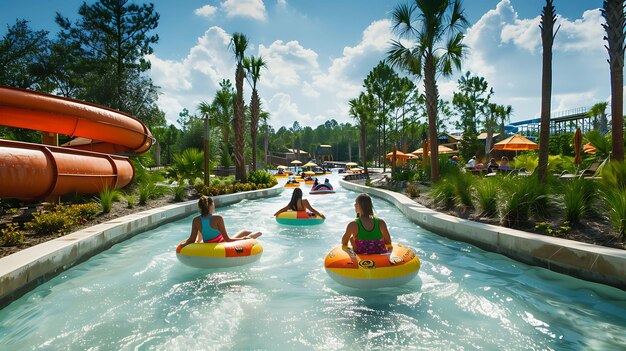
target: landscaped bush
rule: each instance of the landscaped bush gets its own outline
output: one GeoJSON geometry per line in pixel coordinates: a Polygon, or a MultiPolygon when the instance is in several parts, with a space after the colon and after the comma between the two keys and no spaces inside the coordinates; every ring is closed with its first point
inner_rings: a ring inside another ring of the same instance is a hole
{"type": "Polygon", "coordinates": [[[34,231],[38,235],[61,235],[69,233],[71,229],[76,223],[76,219],[68,215],[62,211],[56,211],[52,212],[36,213],[33,220],[25,224],[25,229],[34,231]]]}
{"type": "Polygon", "coordinates": [[[233,176],[228,176],[226,177],[214,177],[216,178],[212,180],[210,184],[212,186],[223,186],[233,184],[235,181],[235,177],[233,176]]]}
{"type": "Polygon", "coordinates": [[[513,161],[514,168],[521,169],[525,169],[529,172],[533,172],[538,165],[538,157],[537,153],[533,152],[531,153],[527,153],[516,156],[513,161]]]}
{"type": "Polygon", "coordinates": [[[147,200],[153,199],[157,199],[163,196],[168,193],[169,189],[167,187],[151,182],[146,182],[139,185],[139,204],[144,206],[147,202],[147,200]]]}
{"type": "Polygon", "coordinates": [[[174,163],[168,170],[168,176],[173,179],[177,179],[179,178],[188,180],[189,184],[194,184],[195,178],[202,177],[204,170],[204,153],[194,148],[189,148],[184,150],[181,154],[174,155],[174,163]]]}
{"type": "Polygon", "coordinates": [[[602,170],[602,189],[600,194],[605,204],[607,214],[617,234],[623,239],[626,232],[626,162],[613,161],[607,164],[602,170]]]}
{"type": "Polygon", "coordinates": [[[455,203],[455,186],[447,179],[443,179],[436,183],[432,187],[432,194],[434,202],[439,206],[448,209],[454,207],[455,203]]]}
{"type": "Polygon", "coordinates": [[[606,212],[610,221],[611,221],[613,228],[619,237],[623,239],[626,233],[626,190],[622,189],[618,190],[602,189],[601,194],[606,206],[606,212]]]}
{"type": "Polygon", "coordinates": [[[13,246],[22,244],[24,241],[24,235],[23,231],[19,229],[19,225],[16,223],[8,223],[6,227],[1,230],[0,231],[1,236],[3,241],[3,246],[13,246]]]}
{"type": "Polygon", "coordinates": [[[120,201],[122,197],[122,193],[118,190],[114,189],[106,188],[100,192],[98,199],[100,203],[103,213],[109,213],[111,210],[113,202],[120,201]]]}
{"type": "Polygon", "coordinates": [[[88,204],[64,205],[57,205],[50,208],[49,212],[35,213],[34,218],[31,222],[26,223],[25,229],[32,230],[39,235],[53,234],[54,235],[61,235],[69,233],[75,225],[86,223],[89,220],[95,218],[101,207],[96,203],[86,203],[88,204]]]}
{"type": "Polygon", "coordinates": [[[563,186],[563,204],[565,208],[565,219],[572,223],[577,223],[591,211],[593,202],[596,197],[596,191],[594,183],[592,181],[584,179],[575,179],[570,181],[563,186]]]}
{"type": "Polygon", "coordinates": [[[510,227],[517,227],[524,223],[528,222],[530,215],[531,206],[534,201],[535,191],[537,184],[535,177],[503,177],[501,186],[503,193],[500,212],[503,225],[510,227]]]}
{"type": "Polygon", "coordinates": [[[482,215],[490,217],[497,215],[497,207],[498,203],[497,198],[499,190],[498,183],[501,179],[501,177],[496,178],[492,177],[486,177],[482,178],[474,183],[475,194],[475,198],[478,205],[482,212],[482,215]]]}
{"type": "Polygon", "coordinates": [[[406,189],[407,193],[410,197],[414,198],[419,196],[419,189],[416,184],[411,184],[408,184],[406,189]]]}
{"type": "Polygon", "coordinates": [[[473,182],[475,177],[470,174],[457,173],[457,174],[449,176],[450,179],[454,187],[456,197],[457,197],[461,204],[467,207],[473,207],[471,188],[473,182]]]}
{"type": "Polygon", "coordinates": [[[275,177],[270,173],[264,170],[259,170],[257,171],[253,171],[248,174],[247,180],[249,183],[260,184],[273,184],[272,186],[276,185],[278,183],[275,177]]]}
{"type": "Polygon", "coordinates": [[[135,200],[135,195],[133,194],[128,194],[124,196],[127,202],[127,208],[131,209],[134,208],[135,200]]]}
{"type": "Polygon", "coordinates": [[[393,176],[393,180],[398,181],[412,181],[416,179],[417,175],[417,171],[415,170],[398,168],[394,174],[393,176]]]}
{"type": "Polygon", "coordinates": [[[256,190],[270,188],[276,184],[270,183],[263,184],[245,183],[236,183],[228,185],[216,186],[206,186],[200,183],[195,185],[195,189],[199,195],[215,196],[234,193],[246,191],[256,190]]]}
{"type": "Polygon", "coordinates": [[[185,197],[186,199],[187,193],[186,186],[183,184],[179,182],[177,186],[173,188],[173,190],[174,200],[179,202],[184,201],[185,197]]]}

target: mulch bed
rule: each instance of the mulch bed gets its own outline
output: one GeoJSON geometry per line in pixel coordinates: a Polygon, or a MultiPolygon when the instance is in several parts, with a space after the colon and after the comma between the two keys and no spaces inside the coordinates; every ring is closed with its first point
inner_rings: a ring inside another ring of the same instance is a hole
{"type": "MultiPolygon", "coordinates": [[[[570,225],[572,227],[563,235],[558,237],[571,240],[602,246],[621,249],[626,249],[626,245],[613,231],[610,221],[606,218],[596,213],[582,220],[581,223],[570,225]]],[[[422,205],[431,209],[454,216],[478,222],[496,225],[501,225],[499,218],[495,217],[494,218],[484,217],[477,211],[460,206],[448,210],[437,207],[429,193],[430,188],[419,183],[419,196],[413,198],[406,192],[406,188],[394,188],[383,185],[379,187],[400,192],[422,205]]],[[[536,221],[548,223],[551,228],[557,228],[563,224],[563,218],[556,210],[547,217],[536,221]]],[[[535,229],[535,223],[534,222],[515,228],[516,229],[532,233],[547,235],[546,233],[535,229]]],[[[352,182],[364,185],[366,180],[353,180],[352,182]]]]}

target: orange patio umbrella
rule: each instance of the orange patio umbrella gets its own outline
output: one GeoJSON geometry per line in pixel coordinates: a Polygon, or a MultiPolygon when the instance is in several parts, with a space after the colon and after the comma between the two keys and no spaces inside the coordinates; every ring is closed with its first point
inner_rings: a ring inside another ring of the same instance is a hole
{"type": "Polygon", "coordinates": [[[530,140],[525,137],[518,134],[516,134],[495,144],[493,148],[495,150],[522,151],[529,150],[534,150],[539,148],[539,145],[530,140]]]}
{"type": "MultiPolygon", "coordinates": [[[[396,151],[396,158],[399,159],[410,159],[415,158],[415,155],[411,154],[406,154],[400,151],[396,151]]],[[[393,152],[391,152],[387,154],[386,157],[387,158],[391,159],[393,156],[393,152]]]]}
{"type": "MultiPolygon", "coordinates": [[[[438,153],[441,154],[448,154],[457,153],[458,151],[442,145],[438,145],[438,153]]],[[[420,148],[412,152],[412,154],[417,155],[424,154],[424,152],[423,148],[420,148]]],[[[427,150],[427,153],[430,154],[430,150],[427,150]]]]}

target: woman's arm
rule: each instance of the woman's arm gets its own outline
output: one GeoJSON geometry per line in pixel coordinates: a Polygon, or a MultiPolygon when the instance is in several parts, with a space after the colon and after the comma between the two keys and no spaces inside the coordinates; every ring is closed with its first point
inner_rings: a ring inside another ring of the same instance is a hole
{"type": "Polygon", "coordinates": [[[308,201],[309,200],[305,200],[307,199],[303,200],[303,204],[305,208],[309,210],[315,214],[323,218],[325,218],[325,216],[313,208],[308,201]]]}
{"type": "Polygon", "coordinates": [[[216,224],[225,242],[231,242],[241,240],[249,239],[249,237],[239,237],[241,238],[235,237],[230,238],[226,230],[224,220],[222,216],[218,215],[213,216],[216,222],[216,224]]]}
{"type": "Polygon", "coordinates": [[[358,226],[355,221],[351,221],[348,225],[342,238],[342,244],[343,246],[347,246],[353,236],[357,236],[354,234],[358,233],[358,226]]]}
{"type": "Polygon", "coordinates": [[[200,218],[196,217],[192,220],[192,224],[191,233],[189,237],[186,241],[180,243],[184,246],[193,243],[195,243],[198,237],[198,233],[200,232],[200,224],[199,226],[200,218]]]}
{"type": "Polygon", "coordinates": [[[289,205],[286,206],[277,211],[274,215],[275,216],[279,215],[279,214],[288,210],[289,205]]]}
{"type": "Polygon", "coordinates": [[[379,219],[379,227],[383,236],[383,238],[385,245],[391,245],[391,240],[389,232],[385,222],[383,219],[379,219]]]}

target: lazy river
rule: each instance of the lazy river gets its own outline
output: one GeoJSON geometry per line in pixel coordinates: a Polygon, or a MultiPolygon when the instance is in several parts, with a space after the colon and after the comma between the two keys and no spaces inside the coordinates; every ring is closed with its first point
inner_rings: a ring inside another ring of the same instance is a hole
{"type": "Polygon", "coordinates": [[[252,265],[219,270],[194,269],[183,265],[176,260],[175,247],[189,234],[191,217],[175,222],[136,236],[62,273],[0,310],[0,350],[148,350],[253,349],[276,350],[380,349],[575,350],[619,350],[626,346],[626,292],[520,263],[464,243],[443,238],[420,228],[408,220],[393,205],[373,197],[375,210],[388,224],[393,241],[413,248],[421,260],[422,266],[416,279],[401,287],[362,291],[342,286],[331,280],[323,269],[324,256],[339,242],[346,225],[354,217],[353,201],[358,194],[340,188],[335,174],[329,176],[338,193],[327,195],[308,195],[310,186],[301,186],[312,205],[328,217],[324,224],[309,227],[286,226],[277,224],[272,214],[289,201],[292,191],[287,189],[278,197],[238,203],[215,211],[224,216],[229,234],[245,228],[261,230],[264,253],[260,260],[252,265]]]}

